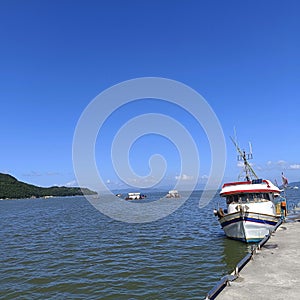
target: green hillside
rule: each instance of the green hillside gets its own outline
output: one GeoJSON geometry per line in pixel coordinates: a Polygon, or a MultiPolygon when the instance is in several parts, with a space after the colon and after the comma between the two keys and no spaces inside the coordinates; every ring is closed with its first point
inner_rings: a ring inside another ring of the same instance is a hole
{"type": "Polygon", "coordinates": [[[11,175],[0,173],[0,199],[23,198],[39,197],[54,196],[69,196],[84,195],[82,194],[89,195],[97,194],[97,193],[86,188],[72,187],[60,187],[56,186],[50,187],[44,188],[46,187],[40,187],[19,181],[11,175]]]}

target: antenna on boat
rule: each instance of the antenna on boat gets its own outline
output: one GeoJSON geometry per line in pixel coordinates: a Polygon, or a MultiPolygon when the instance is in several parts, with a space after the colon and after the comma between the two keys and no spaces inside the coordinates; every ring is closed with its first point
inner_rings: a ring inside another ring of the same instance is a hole
{"type": "Polygon", "coordinates": [[[253,158],[252,151],[252,145],[250,141],[249,142],[249,152],[252,158],[253,158]]]}
{"type": "MultiPolygon", "coordinates": [[[[253,158],[252,151],[252,147],[251,143],[249,143],[250,153],[246,153],[246,152],[241,150],[238,145],[236,141],[231,137],[230,137],[237,150],[238,154],[237,159],[239,161],[243,161],[244,165],[245,178],[248,182],[249,181],[254,177],[256,179],[258,179],[258,177],[255,172],[251,166],[248,161],[249,160],[253,158]]],[[[239,177],[240,179],[241,175],[241,173],[239,177]]]]}
{"type": "Polygon", "coordinates": [[[237,155],[239,155],[238,148],[238,144],[237,137],[236,128],[234,125],[234,143],[236,147],[237,155]]]}

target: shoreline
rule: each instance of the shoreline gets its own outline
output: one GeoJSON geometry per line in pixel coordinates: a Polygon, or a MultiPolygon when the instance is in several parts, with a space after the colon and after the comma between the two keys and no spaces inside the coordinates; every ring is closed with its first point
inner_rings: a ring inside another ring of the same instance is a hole
{"type": "Polygon", "coordinates": [[[46,200],[56,198],[63,198],[78,197],[93,196],[97,196],[98,194],[89,195],[83,194],[79,194],[77,195],[70,195],[58,196],[60,195],[51,196],[33,197],[15,198],[4,198],[6,199],[1,198],[0,201],[20,200],[33,200],[42,199],[46,200]]]}
{"type": "Polygon", "coordinates": [[[268,241],[261,249],[256,251],[249,263],[241,270],[237,279],[229,283],[220,293],[216,298],[219,300],[248,299],[270,299],[274,300],[278,299],[299,299],[300,289],[300,240],[299,236],[300,228],[300,215],[299,212],[289,218],[273,233],[268,241]]]}

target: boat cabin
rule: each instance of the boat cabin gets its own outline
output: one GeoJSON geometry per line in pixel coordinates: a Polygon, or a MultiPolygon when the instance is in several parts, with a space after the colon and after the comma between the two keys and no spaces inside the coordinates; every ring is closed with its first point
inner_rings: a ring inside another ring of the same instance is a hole
{"type": "Polygon", "coordinates": [[[146,198],[146,195],[136,192],[132,193],[134,192],[130,193],[128,193],[127,198],[126,196],[125,200],[137,200],[146,198]]]}
{"type": "Polygon", "coordinates": [[[166,196],[168,198],[180,198],[179,192],[176,190],[170,190],[166,196]]]}
{"type": "Polygon", "coordinates": [[[273,201],[273,197],[272,193],[242,193],[238,194],[226,195],[226,202],[228,205],[231,204],[238,204],[255,203],[260,202],[273,201]]]}

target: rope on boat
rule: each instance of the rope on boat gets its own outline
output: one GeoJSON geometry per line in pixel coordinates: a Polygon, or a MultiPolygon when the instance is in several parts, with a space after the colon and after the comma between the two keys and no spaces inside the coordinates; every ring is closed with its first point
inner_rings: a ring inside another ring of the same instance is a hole
{"type": "Polygon", "coordinates": [[[239,272],[246,266],[249,261],[253,259],[253,255],[255,254],[258,249],[259,251],[269,239],[271,237],[272,233],[274,233],[282,223],[283,221],[281,218],[277,223],[272,230],[270,230],[269,234],[264,237],[261,241],[252,247],[251,252],[250,252],[243,258],[239,261],[234,270],[230,275],[227,275],[221,278],[212,289],[208,292],[206,297],[205,300],[212,300],[216,298],[226,286],[230,285],[230,283],[239,277],[239,272]]]}

